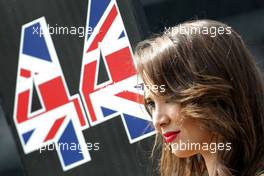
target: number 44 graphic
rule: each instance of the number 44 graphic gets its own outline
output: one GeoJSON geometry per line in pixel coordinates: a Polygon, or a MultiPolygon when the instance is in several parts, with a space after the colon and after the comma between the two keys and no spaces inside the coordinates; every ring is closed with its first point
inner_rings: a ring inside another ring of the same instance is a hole
{"type": "Polygon", "coordinates": [[[47,25],[44,17],[40,18],[22,26],[16,88],[13,119],[24,151],[27,154],[39,149],[50,144],[55,144],[62,167],[65,171],[80,165],[91,160],[82,131],[89,128],[88,120],[91,126],[95,126],[107,120],[121,115],[122,120],[130,143],[138,141],[154,134],[155,132],[150,124],[151,120],[144,109],[143,104],[143,90],[139,90],[137,85],[138,81],[135,70],[133,57],[127,35],[115,0],[90,0],[89,4],[86,29],[93,27],[93,33],[86,34],[85,38],[79,90],[81,94],[70,95],[47,25]],[[36,91],[42,108],[35,111],[31,110],[32,98],[34,88],[36,91]],[[73,143],[78,144],[76,150],[69,149],[67,146],[73,143]],[[83,103],[82,107],[81,99],[83,103]]]}

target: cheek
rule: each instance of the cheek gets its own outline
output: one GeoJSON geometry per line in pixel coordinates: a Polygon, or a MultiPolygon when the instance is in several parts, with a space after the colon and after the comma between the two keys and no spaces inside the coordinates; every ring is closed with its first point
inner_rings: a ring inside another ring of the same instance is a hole
{"type": "Polygon", "coordinates": [[[179,137],[174,143],[171,144],[171,152],[176,156],[182,158],[184,158],[192,156],[200,152],[199,148],[191,147],[190,146],[202,145],[202,143],[207,142],[208,142],[208,136],[211,134],[199,126],[201,125],[195,121],[189,119],[185,119],[183,122],[181,130],[181,134],[180,132],[179,137]]]}
{"type": "Polygon", "coordinates": [[[200,125],[197,121],[190,119],[185,119],[183,122],[182,128],[183,132],[181,136],[182,140],[191,142],[200,143],[207,142],[212,134],[208,132],[208,131],[201,127],[201,123],[200,125]]]}
{"type": "Polygon", "coordinates": [[[156,131],[158,132],[161,130],[158,129],[157,120],[155,113],[153,113],[152,116],[152,123],[156,131]]]}
{"type": "Polygon", "coordinates": [[[168,115],[170,118],[171,123],[178,128],[181,128],[183,124],[184,119],[183,115],[182,117],[179,109],[178,106],[173,106],[167,111],[168,113],[168,115]]]}

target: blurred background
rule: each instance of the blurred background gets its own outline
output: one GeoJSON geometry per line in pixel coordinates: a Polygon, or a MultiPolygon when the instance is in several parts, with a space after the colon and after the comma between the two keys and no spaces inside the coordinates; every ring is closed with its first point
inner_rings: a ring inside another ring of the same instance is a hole
{"type": "Polygon", "coordinates": [[[185,21],[195,19],[205,19],[203,18],[218,20],[226,23],[238,31],[256,58],[258,63],[263,71],[264,41],[264,0],[220,0],[222,1],[214,0],[172,0],[141,0],[144,10],[151,32],[161,32],[165,27],[172,26],[185,21]]]}
{"type": "MultiPolygon", "coordinates": [[[[144,26],[145,31],[134,40],[131,32],[128,32],[129,38],[132,42],[133,47],[140,38],[142,39],[153,33],[158,33],[164,30],[165,27],[172,26],[187,20],[208,18],[221,21],[231,26],[240,33],[242,37],[253,54],[263,74],[264,68],[264,0],[170,0],[140,0],[134,8],[134,15],[138,18],[142,18],[140,25],[144,26]],[[137,11],[144,9],[138,16],[137,11]]],[[[1,20],[0,31],[0,70],[6,70],[10,64],[14,64],[13,72],[11,72],[11,77],[15,77],[19,46],[19,41],[21,26],[26,22],[20,19],[24,16],[30,16],[29,10],[34,11],[36,4],[46,13],[48,13],[56,10],[53,5],[58,5],[57,9],[63,8],[59,12],[67,14],[78,24],[84,24],[88,1],[74,0],[56,0],[44,2],[39,0],[33,1],[28,0],[24,1],[12,0],[0,0],[0,16],[1,20]],[[8,36],[5,33],[12,29],[12,35],[8,36]],[[15,58],[7,62],[4,60],[7,58],[15,58]],[[77,18],[78,14],[81,18],[77,18]]],[[[14,87],[9,87],[11,81],[13,85],[15,80],[8,80],[9,74],[2,71],[0,73],[0,168],[0,176],[16,176],[27,175],[29,171],[25,171],[16,143],[15,136],[12,132],[12,123],[10,119],[12,116],[12,105],[3,99],[7,91],[14,94],[14,87]]],[[[72,38],[60,39],[54,35],[54,41],[59,57],[64,57],[68,53],[59,52],[65,46],[61,43],[69,43],[73,40],[77,42],[75,47],[68,48],[73,56],[81,59],[82,45],[82,39],[72,38]],[[77,47],[79,51],[74,51],[77,47]]],[[[71,78],[68,73],[65,73],[66,79],[72,87],[72,92],[76,92],[78,86],[75,77],[71,78]]],[[[122,5],[128,5],[119,1],[119,5],[121,9],[121,16],[126,15],[122,13],[122,5]]],[[[143,168],[140,172],[152,175],[152,173],[145,171],[150,169],[143,168]]],[[[71,18],[61,14],[61,22],[66,22],[62,19],[71,18]]],[[[56,24],[57,20],[52,20],[52,15],[47,19],[56,24]]],[[[151,142],[146,144],[147,148],[151,148],[151,142]]],[[[129,27],[129,20],[124,25],[129,27]]],[[[62,65],[68,65],[68,63],[62,62],[62,65]]],[[[41,12],[33,12],[40,15],[41,17],[41,12]]],[[[37,18],[36,14],[32,19],[37,18]]],[[[151,167],[155,167],[155,163],[151,167]]],[[[150,140],[153,141],[153,136],[150,140]]],[[[77,71],[76,77],[79,73],[77,71]]]]}

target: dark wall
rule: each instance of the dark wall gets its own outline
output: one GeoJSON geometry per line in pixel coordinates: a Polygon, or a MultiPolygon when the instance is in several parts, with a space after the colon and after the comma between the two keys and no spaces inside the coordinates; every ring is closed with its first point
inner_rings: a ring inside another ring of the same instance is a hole
{"type": "MultiPolygon", "coordinates": [[[[187,20],[196,19],[207,18],[211,19],[220,20],[234,16],[251,12],[262,9],[264,8],[264,4],[263,0],[220,0],[222,1],[214,0],[201,0],[197,1],[193,0],[163,0],[157,3],[148,4],[144,6],[146,16],[147,16],[151,30],[152,31],[158,32],[164,28],[164,26],[170,26],[187,20]]],[[[146,0],[140,0],[143,2],[146,0]]]]}
{"type": "Polygon", "coordinates": [[[264,12],[264,1],[262,0],[193,0],[157,0],[154,4],[154,0],[152,2],[147,0],[141,0],[144,5],[144,9],[148,22],[150,30],[149,34],[154,33],[158,33],[163,31],[165,27],[173,26],[179,23],[190,20],[199,19],[209,19],[218,20],[228,24],[238,32],[242,37],[246,44],[253,54],[259,67],[260,67],[263,74],[264,72],[264,12]]]}

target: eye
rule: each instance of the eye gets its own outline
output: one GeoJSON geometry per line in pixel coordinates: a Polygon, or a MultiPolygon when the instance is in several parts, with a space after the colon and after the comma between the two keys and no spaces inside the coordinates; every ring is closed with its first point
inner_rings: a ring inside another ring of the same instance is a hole
{"type": "Polygon", "coordinates": [[[146,100],[145,103],[146,108],[151,112],[155,107],[155,102],[152,100],[146,100]]]}

